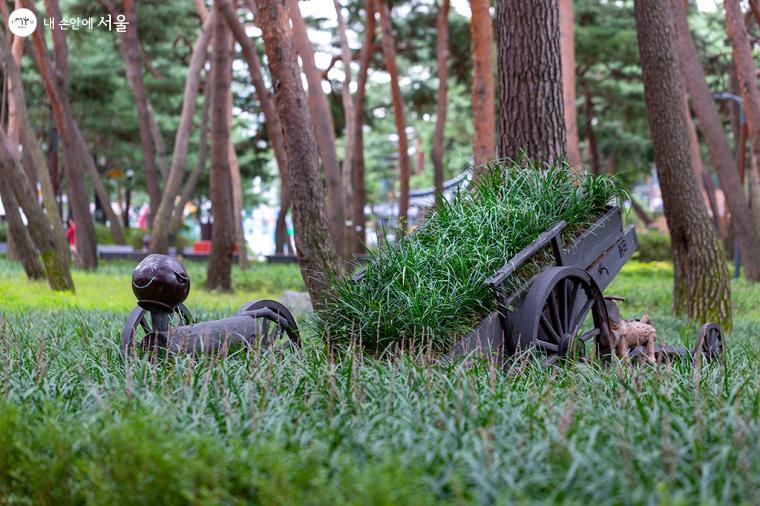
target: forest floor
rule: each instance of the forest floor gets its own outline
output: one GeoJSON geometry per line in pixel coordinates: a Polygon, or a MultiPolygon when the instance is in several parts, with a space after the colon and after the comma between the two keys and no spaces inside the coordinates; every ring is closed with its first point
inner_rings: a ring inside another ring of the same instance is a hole
{"type": "MultiPolygon", "coordinates": [[[[734,331],[729,337],[726,365],[710,364],[695,372],[690,365],[643,367],[572,365],[545,371],[535,367],[510,375],[485,364],[426,365],[422,357],[405,356],[388,363],[355,356],[333,357],[307,332],[303,349],[297,353],[250,353],[219,360],[177,360],[159,367],[142,360],[125,366],[118,355],[118,339],[128,311],[135,305],[129,284],[131,263],[104,264],[97,273],[76,273],[77,295],[55,295],[43,283],[27,283],[19,267],[0,261],[0,503],[184,504],[189,503],[355,504],[498,503],[531,502],[610,504],[671,503],[760,503],[757,481],[760,469],[760,287],[734,282],[734,331]]],[[[634,317],[648,310],[656,325],[661,342],[692,344],[698,329],[670,313],[672,270],[668,264],[630,262],[606,292],[626,297],[623,316],[634,317]]],[[[194,286],[187,306],[203,318],[224,317],[248,299],[277,298],[285,289],[303,290],[296,266],[255,266],[247,272],[235,271],[236,294],[222,295],[202,291],[203,265],[188,265],[194,286]]]]}

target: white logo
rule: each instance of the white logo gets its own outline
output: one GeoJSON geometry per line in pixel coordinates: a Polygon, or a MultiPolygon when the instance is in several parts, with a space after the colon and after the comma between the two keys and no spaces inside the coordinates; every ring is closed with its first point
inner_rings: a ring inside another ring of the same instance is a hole
{"type": "Polygon", "coordinates": [[[8,24],[11,32],[15,35],[21,37],[26,37],[33,33],[37,26],[37,19],[31,10],[25,8],[21,8],[13,11],[9,17],[8,24]]]}

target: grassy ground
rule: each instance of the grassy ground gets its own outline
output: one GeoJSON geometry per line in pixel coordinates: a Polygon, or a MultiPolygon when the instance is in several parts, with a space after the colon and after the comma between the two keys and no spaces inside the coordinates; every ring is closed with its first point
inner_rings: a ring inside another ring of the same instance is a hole
{"type": "MultiPolygon", "coordinates": [[[[760,287],[734,284],[735,320],[726,366],[709,365],[697,373],[688,366],[642,368],[578,366],[508,375],[484,364],[440,366],[425,365],[422,358],[403,357],[390,364],[357,357],[333,358],[313,339],[297,354],[258,354],[195,362],[179,360],[160,367],[141,362],[124,366],[117,353],[117,339],[132,298],[128,286],[129,265],[107,266],[97,274],[77,274],[78,294],[72,297],[53,296],[43,284],[27,285],[19,269],[0,262],[0,503],[94,504],[137,503],[391,504],[555,502],[580,504],[760,503],[760,379],[759,370],[760,287]]],[[[692,342],[697,329],[669,315],[671,271],[669,265],[629,263],[608,292],[627,297],[626,315],[650,311],[664,341],[692,342]]],[[[295,267],[258,267],[251,273],[236,273],[241,290],[230,298],[195,291],[189,304],[207,317],[225,315],[240,302],[300,285],[295,267]]],[[[193,280],[203,278],[199,269],[192,269],[193,280]]]]}

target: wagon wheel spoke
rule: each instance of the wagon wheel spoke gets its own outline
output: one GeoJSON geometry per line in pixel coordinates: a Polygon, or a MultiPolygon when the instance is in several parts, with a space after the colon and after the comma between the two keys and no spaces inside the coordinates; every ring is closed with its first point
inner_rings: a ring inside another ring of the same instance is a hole
{"type": "Polygon", "coordinates": [[[145,332],[147,334],[151,332],[152,330],[151,326],[148,324],[147,319],[147,312],[139,321],[139,323],[142,328],[145,332]]]}
{"type": "Polygon", "coordinates": [[[263,318],[263,320],[261,330],[261,336],[262,342],[268,344],[270,343],[269,338],[269,334],[270,320],[267,318],[263,318]]]}
{"type": "Polygon", "coordinates": [[[550,313],[556,329],[561,333],[564,331],[562,320],[560,319],[558,298],[558,294],[554,291],[552,291],[549,296],[549,301],[550,313]]]}
{"type": "Polygon", "coordinates": [[[540,340],[536,341],[537,346],[546,350],[550,351],[555,352],[555,353],[559,351],[559,349],[558,345],[544,341],[540,340]]]}
{"type": "Polygon", "coordinates": [[[540,318],[540,322],[541,326],[544,330],[550,337],[554,339],[555,343],[559,343],[561,341],[561,337],[554,328],[551,324],[546,316],[542,313],[540,318]]]}
{"type": "Polygon", "coordinates": [[[579,312],[574,315],[572,323],[569,328],[572,330],[573,335],[577,334],[578,329],[582,324],[588,312],[591,308],[595,302],[593,297],[589,297],[579,312]]]}
{"type": "Polygon", "coordinates": [[[596,337],[600,335],[600,333],[601,333],[599,328],[594,328],[589,331],[583,334],[578,339],[584,343],[588,342],[589,340],[596,337]]]}

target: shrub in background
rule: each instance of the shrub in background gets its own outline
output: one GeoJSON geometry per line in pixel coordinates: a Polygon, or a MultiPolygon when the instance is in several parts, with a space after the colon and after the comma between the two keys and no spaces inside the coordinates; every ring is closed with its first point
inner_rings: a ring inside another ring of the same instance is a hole
{"type": "Polygon", "coordinates": [[[645,230],[641,231],[637,231],[639,246],[634,254],[633,258],[643,262],[664,261],[672,261],[672,255],[670,238],[668,235],[656,230],[645,230]]]}

